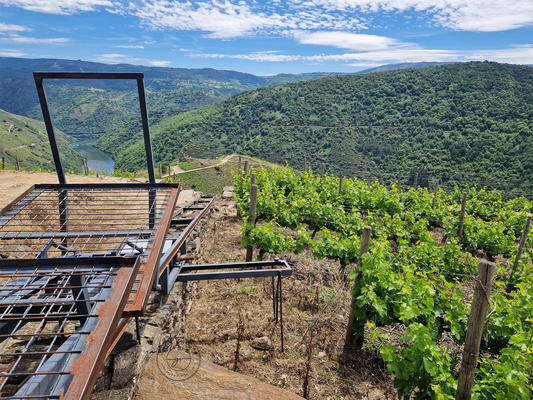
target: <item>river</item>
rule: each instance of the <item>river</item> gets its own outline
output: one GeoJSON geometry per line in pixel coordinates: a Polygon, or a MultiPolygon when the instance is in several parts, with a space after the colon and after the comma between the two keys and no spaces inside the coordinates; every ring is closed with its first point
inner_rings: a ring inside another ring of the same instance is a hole
{"type": "Polygon", "coordinates": [[[97,169],[99,173],[108,175],[113,173],[114,161],[109,154],[108,154],[93,146],[97,138],[87,137],[82,137],[76,142],[69,144],[70,148],[78,152],[87,159],[88,167],[93,170],[97,169]]]}

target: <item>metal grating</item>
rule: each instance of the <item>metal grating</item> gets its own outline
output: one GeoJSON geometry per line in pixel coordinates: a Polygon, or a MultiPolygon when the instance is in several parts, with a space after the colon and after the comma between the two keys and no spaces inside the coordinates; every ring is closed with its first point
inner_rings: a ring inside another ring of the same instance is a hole
{"type": "Polygon", "coordinates": [[[0,258],[9,259],[40,259],[70,257],[95,257],[102,258],[119,256],[140,257],[140,268],[126,312],[130,316],[141,315],[144,310],[151,286],[157,272],[165,237],[172,218],[172,214],[179,192],[179,185],[167,184],[76,185],[66,184],[64,185],[35,185],[0,212],[0,258]]]}
{"type": "Polygon", "coordinates": [[[95,380],[117,327],[139,267],[139,258],[128,259],[113,257],[97,260],[88,257],[78,258],[59,258],[35,260],[0,260],[0,397],[9,399],[46,398],[80,399],[93,388],[88,385],[95,380]]]}

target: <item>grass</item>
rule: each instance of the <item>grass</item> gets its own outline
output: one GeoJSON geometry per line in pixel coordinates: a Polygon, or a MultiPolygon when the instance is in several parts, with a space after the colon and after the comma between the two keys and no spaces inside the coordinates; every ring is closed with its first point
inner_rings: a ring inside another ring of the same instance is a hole
{"type": "Polygon", "coordinates": [[[179,166],[182,170],[187,171],[199,168],[200,167],[196,162],[192,161],[190,162],[182,162],[178,163],[179,166]]]}

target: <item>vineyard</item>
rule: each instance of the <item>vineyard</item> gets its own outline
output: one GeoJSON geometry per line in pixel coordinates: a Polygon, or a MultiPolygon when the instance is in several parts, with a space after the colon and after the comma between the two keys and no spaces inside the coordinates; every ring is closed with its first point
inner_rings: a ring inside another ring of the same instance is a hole
{"type": "Polygon", "coordinates": [[[257,207],[255,224],[245,219],[243,244],[260,248],[259,258],[266,253],[277,255],[285,251],[298,253],[308,248],[317,259],[327,258],[339,262],[337,274],[353,287],[354,309],[354,341],[379,352],[394,380],[399,397],[421,399],[450,399],[455,398],[479,260],[489,260],[497,264],[474,381],[473,399],[529,399],[533,393],[533,294],[532,241],[527,242],[522,253],[517,243],[527,231],[528,213],[533,212],[533,203],[522,197],[504,201],[501,193],[473,187],[465,192],[457,188],[449,194],[442,190],[388,188],[377,181],[371,184],[355,179],[342,179],[284,168],[269,170],[258,168],[249,173],[235,176],[235,194],[240,215],[247,216],[250,208],[251,179],[258,186],[257,207]],[[400,324],[406,332],[398,343],[392,341],[385,327],[400,324]],[[372,229],[369,250],[360,257],[361,238],[366,225],[372,229]],[[464,192],[466,199],[463,219],[461,215],[464,192]]]}

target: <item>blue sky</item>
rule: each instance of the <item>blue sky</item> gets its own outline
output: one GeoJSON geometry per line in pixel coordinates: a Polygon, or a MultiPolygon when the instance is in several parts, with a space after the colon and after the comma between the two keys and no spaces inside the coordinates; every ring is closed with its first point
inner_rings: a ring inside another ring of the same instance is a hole
{"type": "Polygon", "coordinates": [[[311,72],[353,72],[385,64],[406,62],[487,60],[515,64],[533,64],[533,0],[274,0],[270,1],[238,0],[209,0],[196,2],[168,0],[0,0],[0,56],[74,59],[110,63],[129,63],[138,65],[192,68],[211,68],[241,71],[259,75],[311,72]]]}

